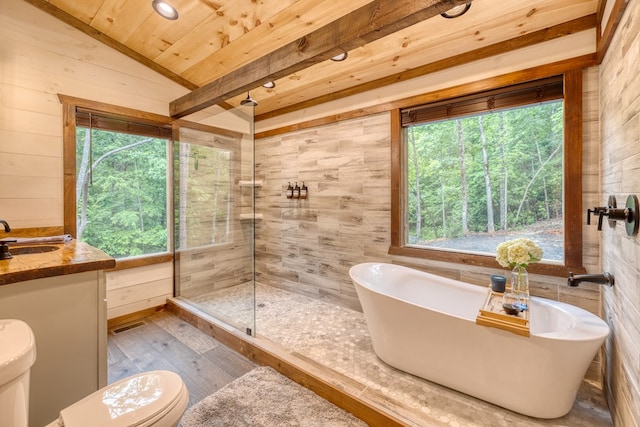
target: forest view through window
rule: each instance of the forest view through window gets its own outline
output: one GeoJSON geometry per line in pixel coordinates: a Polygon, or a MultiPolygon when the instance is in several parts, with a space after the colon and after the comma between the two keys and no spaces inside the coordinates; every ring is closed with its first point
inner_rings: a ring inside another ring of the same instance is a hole
{"type": "Polygon", "coordinates": [[[563,261],[563,99],[490,112],[459,116],[448,119],[404,125],[404,140],[406,145],[405,194],[406,205],[405,214],[406,245],[414,247],[437,248],[477,253],[495,254],[495,248],[500,242],[519,237],[529,237],[544,249],[544,260],[563,261]]]}
{"type": "MultiPolygon", "coordinates": [[[[115,258],[122,258],[168,252],[167,213],[167,148],[169,140],[165,137],[158,137],[93,128],[78,125],[76,129],[76,167],[77,239],[99,248],[115,258]]],[[[88,116],[88,120],[96,119],[88,116]]]]}

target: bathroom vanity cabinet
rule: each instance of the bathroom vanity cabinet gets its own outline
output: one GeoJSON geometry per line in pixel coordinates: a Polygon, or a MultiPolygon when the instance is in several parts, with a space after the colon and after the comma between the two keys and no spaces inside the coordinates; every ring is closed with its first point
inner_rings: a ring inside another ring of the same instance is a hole
{"type": "Polygon", "coordinates": [[[107,340],[105,274],[103,270],[93,270],[17,282],[0,286],[0,318],[13,318],[25,321],[33,330],[36,341],[36,360],[31,370],[29,427],[41,427],[58,418],[59,411],[107,384],[107,340]]]}

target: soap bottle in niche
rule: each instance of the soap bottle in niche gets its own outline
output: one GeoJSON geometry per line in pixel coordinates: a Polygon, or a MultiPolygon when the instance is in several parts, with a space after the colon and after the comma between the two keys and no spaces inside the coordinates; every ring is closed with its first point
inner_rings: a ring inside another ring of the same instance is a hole
{"type": "Polygon", "coordinates": [[[295,186],[293,189],[293,198],[296,199],[300,198],[300,188],[296,181],[295,186]]]}
{"type": "Polygon", "coordinates": [[[305,199],[307,198],[308,190],[307,186],[306,186],[303,181],[300,191],[300,199],[305,199]]]}
{"type": "Polygon", "coordinates": [[[289,181],[286,191],[286,197],[289,199],[293,198],[293,188],[289,181]]]}

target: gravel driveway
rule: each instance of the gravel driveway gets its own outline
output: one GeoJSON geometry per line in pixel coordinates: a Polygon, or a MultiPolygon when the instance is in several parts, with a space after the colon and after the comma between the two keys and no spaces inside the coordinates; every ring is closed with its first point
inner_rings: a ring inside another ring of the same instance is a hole
{"type": "Polygon", "coordinates": [[[557,261],[562,261],[564,253],[563,240],[562,234],[555,231],[537,231],[535,232],[517,232],[509,233],[501,232],[491,235],[486,233],[472,234],[463,237],[450,239],[443,239],[423,244],[429,247],[436,247],[494,254],[498,244],[511,239],[520,238],[529,238],[542,248],[544,252],[543,259],[557,261]]]}

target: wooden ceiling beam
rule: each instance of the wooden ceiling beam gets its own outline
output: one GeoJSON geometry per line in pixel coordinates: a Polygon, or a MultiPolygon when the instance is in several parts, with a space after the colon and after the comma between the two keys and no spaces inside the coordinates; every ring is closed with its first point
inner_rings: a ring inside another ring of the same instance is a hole
{"type": "Polygon", "coordinates": [[[603,0],[600,5],[598,11],[598,22],[597,43],[598,65],[602,62],[617,29],[621,21],[630,0],[609,0],[614,2],[609,18],[605,24],[604,30],[602,27],[602,22],[604,11],[607,1],[603,0]]]}
{"type": "Polygon", "coordinates": [[[299,39],[288,44],[177,99],[170,103],[170,113],[172,117],[179,118],[219,103],[224,100],[243,93],[261,84],[284,77],[318,63],[329,59],[343,52],[347,52],[444,12],[458,5],[465,4],[469,0],[408,0],[400,1],[376,0],[299,39]]]}
{"type": "Polygon", "coordinates": [[[587,30],[596,27],[596,15],[592,14],[510,39],[502,41],[480,48],[407,70],[326,94],[278,109],[254,116],[257,122],[346,97],[360,94],[378,88],[412,79],[479,60],[495,56],[587,30]]]}

